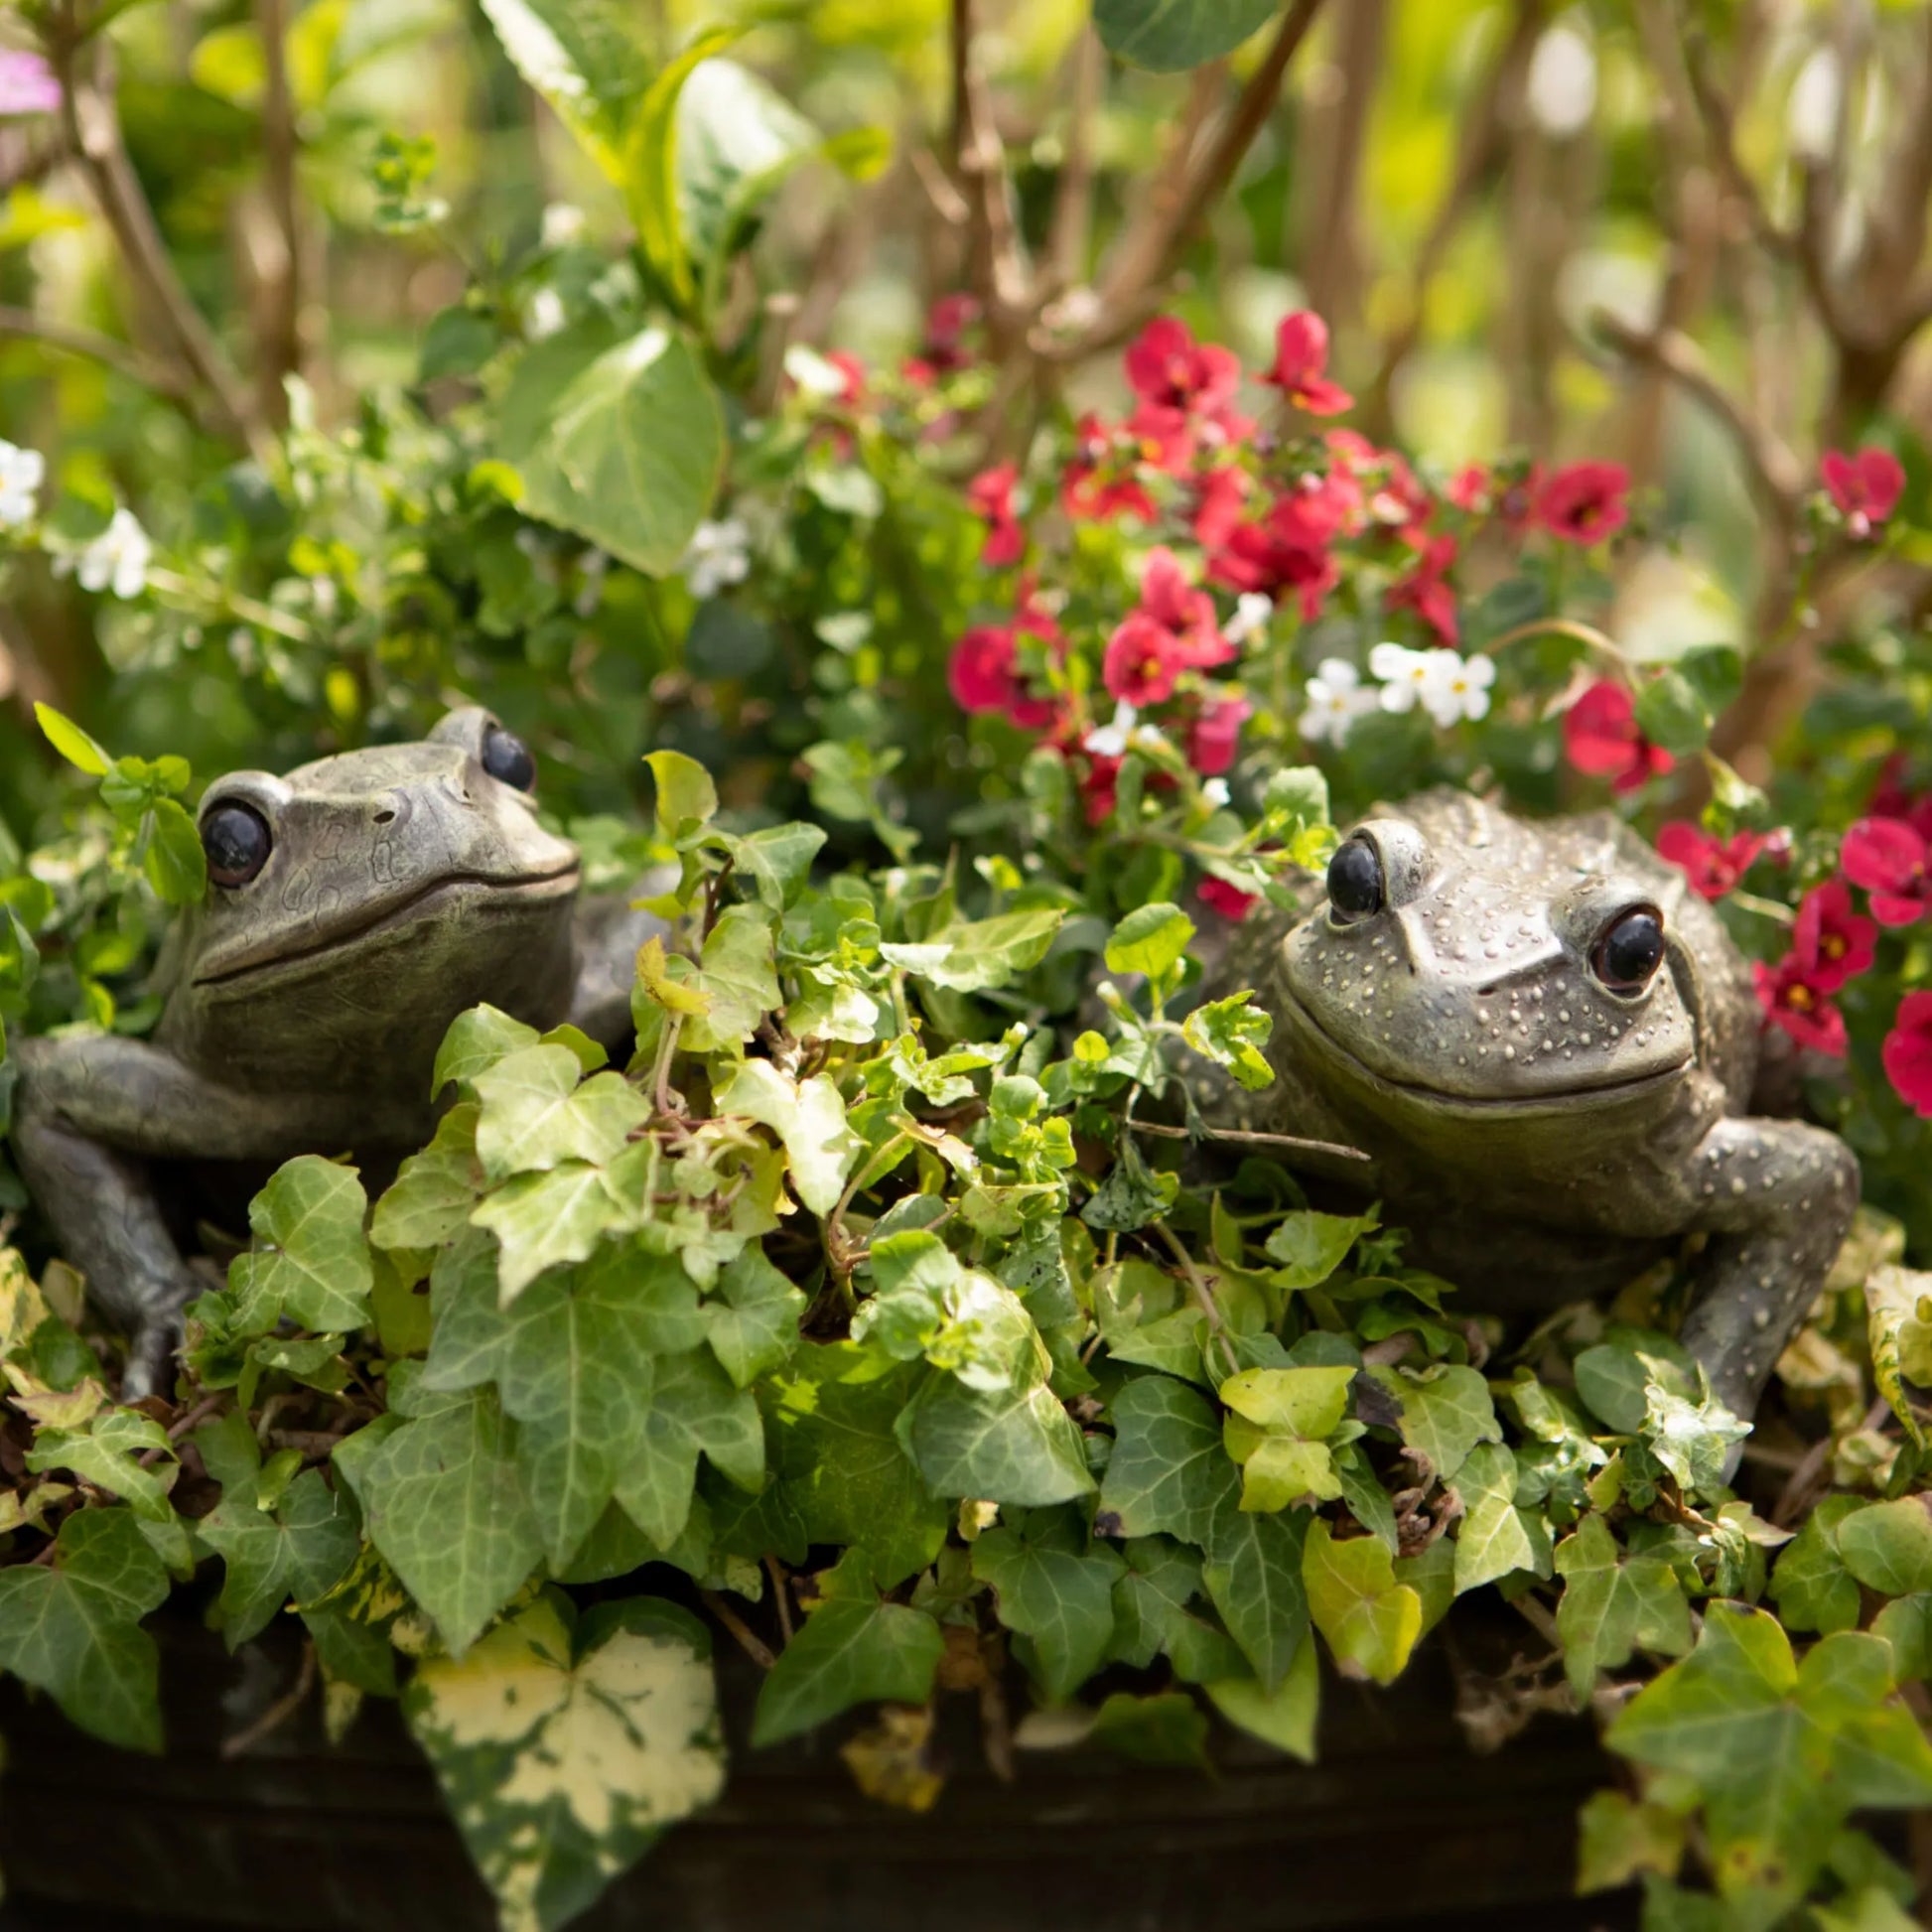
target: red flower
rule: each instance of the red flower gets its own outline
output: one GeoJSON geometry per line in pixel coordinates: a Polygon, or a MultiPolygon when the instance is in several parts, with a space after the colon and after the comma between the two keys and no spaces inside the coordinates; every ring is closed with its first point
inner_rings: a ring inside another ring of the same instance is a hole
{"type": "Polygon", "coordinates": [[[1011,624],[973,626],[957,641],[948,664],[948,685],[956,703],[969,714],[1004,713],[1012,723],[1025,730],[1042,730],[1053,723],[1061,708],[1058,696],[1035,697],[1029,692],[1020,668],[1018,641],[1023,631],[1055,647],[1055,657],[1064,640],[1052,616],[1033,602],[1031,587],[1023,587],[1021,606],[1011,624]]]}
{"type": "Polygon", "coordinates": [[[1189,667],[1205,667],[1230,661],[1236,653],[1219,631],[1211,595],[1188,584],[1173,552],[1162,545],[1149,553],[1143,572],[1139,612],[1170,632],[1176,646],[1176,663],[1189,667]]]}
{"type": "Polygon", "coordinates": [[[1113,813],[1117,799],[1118,776],[1123,761],[1121,758],[1095,753],[1086,753],[1087,770],[1080,782],[1084,816],[1089,826],[1098,826],[1113,813]]]}
{"type": "Polygon", "coordinates": [[[1799,1045],[1836,1057],[1844,1056],[1848,1043],[1844,1018],[1830,1001],[1830,988],[1820,985],[1794,951],[1773,969],[1760,962],[1752,962],[1757,997],[1766,1021],[1783,1029],[1799,1045]]]}
{"type": "Polygon", "coordinates": [[[843,379],[838,400],[849,407],[857,407],[864,401],[866,392],[866,368],[861,358],[849,351],[832,350],[824,352],[822,359],[837,371],[843,379]]]}
{"type": "Polygon", "coordinates": [[[1922,1117],[1932,1118],[1932,990],[1908,993],[1900,1003],[1892,1030],[1886,1035],[1881,1051],[1885,1071],[1900,1099],[1922,1117]]]}
{"type": "Polygon", "coordinates": [[[1422,559],[1410,574],[1393,585],[1385,595],[1385,604],[1389,609],[1410,608],[1433,629],[1442,643],[1452,647],[1459,639],[1456,599],[1445,576],[1455,560],[1457,547],[1453,536],[1445,535],[1424,543],[1422,559]]]}
{"type": "Polygon", "coordinates": [[[921,359],[935,371],[943,373],[969,366],[975,357],[964,342],[967,334],[981,318],[981,303],[970,293],[959,292],[940,297],[933,302],[927,314],[921,359]]]}
{"type": "Polygon", "coordinates": [[[1205,698],[1190,727],[1186,747],[1188,760],[1193,769],[1202,776],[1215,776],[1226,772],[1232,766],[1242,725],[1253,711],[1246,699],[1232,694],[1211,694],[1205,698]]]}
{"type": "Polygon", "coordinates": [[[1068,516],[1077,521],[1110,519],[1126,512],[1151,523],[1156,516],[1155,504],[1134,473],[1133,458],[1117,452],[1112,435],[1093,413],[1083,416],[1076,430],[1076,454],[1062,472],[1060,490],[1062,504],[1068,516]]]}
{"type": "Polygon", "coordinates": [[[1542,486],[1536,512],[1546,528],[1559,539],[1587,546],[1604,540],[1627,522],[1628,472],[1621,464],[1580,463],[1559,471],[1542,486]]]}
{"type": "Polygon", "coordinates": [[[1250,486],[1247,474],[1237,466],[1229,465],[1212,470],[1197,480],[1197,493],[1192,526],[1195,539],[1209,552],[1222,548],[1238,525],[1250,486]]]}
{"type": "Polygon", "coordinates": [[[1932,908],[1932,874],[1928,870],[1928,842],[1908,824],[1896,819],[1871,817],[1860,821],[1847,830],[1841,850],[1841,864],[1846,877],[1868,892],[1871,914],[1884,926],[1910,925],[1932,908]]]}
{"type": "Polygon", "coordinates": [[[1106,689],[1113,697],[1139,708],[1163,702],[1172,695],[1184,661],[1176,635],[1142,610],[1130,613],[1110,637],[1103,656],[1102,675],[1106,689]]]}
{"type": "Polygon", "coordinates": [[[1821,460],[1820,475],[1835,506],[1846,519],[1850,534],[1862,539],[1886,520],[1897,503],[1906,476],[1897,458],[1887,450],[1871,446],[1853,455],[1831,450],[1821,460]]]}
{"type": "Polygon", "coordinates": [[[1801,963],[1809,984],[1818,992],[1836,992],[1851,979],[1868,971],[1874,959],[1877,930],[1872,921],[1853,912],[1850,891],[1842,881],[1833,880],[1809,892],[1801,902],[1793,932],[1793,956],[1801,963]]]}
{"type": "Polygon", "coordinates": [[[1018,464],[1010,461],[980,473],[968,484],[966,494],[971,505],[988,521],[989,527],[980,561],[995,568],[1016,564],[1025,553],[1026,533],[1017,519],[1014,507],[1014,493],[1019,475],[1018,464]]]}
{"type": "Polygon", "coordinates": [[[1881,768],[1878,782],[1866,807],[1871,817],[1900,820],[1906,823],[1924,839],[1932,844],[1932,791],[1915,796],[1905,789],[1902,778],[1908,762],[1903,753],[1892,755],[1881,768]]]}
{"type": "Polygon", "coordinates": [[[1260,901],[1259,896],[1247,894],[1216,877],[1203,877],[1198,890],[1198,897],[1203,904],[1237,922],[1244,919],[1260,901]]]}
{"type": "Polygon", "coordinates": [[[1286,400],[1312,416],[1336,415],[1353,407],[1353,397],[1323,374],[1329,350],[1328,331],[1322,320],[1311,312],[1299,311],[1284,317],[1278,326],[1274,365],[1259,379],[1281,389],[1286,400]]]}
{"type": "Polygon", "coordinates": [[[1712,836],[1690,821],[1672,821],[1660,827],[1655,844],[1660,856],[1686,873],[1693,891],[1706,899],[1716,901],[1735,887],[1769,842],[1765,836],[1745,831],[1725,840],[1712,836]]]}
{"type": "Polygon", "coordinates": [[[1470,464],[1458,473],[1448,486],[1447,495],[1452,505],[1466,512],[1477,514],[1487,513],[1492,501],[1491,478],[1488,471],[1480,464],[1470,464]]]}
{"type": "Polygon", "coordinates": [[[1574,767],[1587,773],[1608,776],[1617,792],[1634,790],[1654,774],[1666,772],[1674,767],[1673,756],[1646,740],[1635,721],[1633,699],[1622,687],[1604,680],[1590,685],[1565,714],[1563,727],[1567,754],[1574,767]]]}
{"type": "Polygon", "coordinates": [[[1198,344],[1185,324],[1173,317],[1157,317],[1125,351],[1125,370],[1131,386],[1144,405],[1219,423],[1224,420],[1238,389],[1241,371],[1237,356],[1222,346],[1198,344]]]}

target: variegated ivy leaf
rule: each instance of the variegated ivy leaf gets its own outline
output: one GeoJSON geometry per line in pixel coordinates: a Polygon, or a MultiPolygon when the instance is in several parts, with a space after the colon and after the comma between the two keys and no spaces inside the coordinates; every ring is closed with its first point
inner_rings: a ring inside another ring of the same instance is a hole
{"type": "Polygon", "coordinates": [[[799,1083],[763,1059],[743,1061],[718,1088],[714,1103],[719,1113],[742,1115],[772,1129],[785,1147],[794,1191],[803,1205],[821,1217],[836,1207],[853,1165],[863,1145],[847,1124],[845,1102],[829,1077],[817,1074],[799,1083]]]}
{"type": "Polygon", "coordinates": [[[707,1636],[695,1618],[668,1603],[642,1597],[598,1606],[573,1623],[572,1605],[559,1591],[548,1589],[478,1642],[461,1661],[435,1657],[423,1662],[403,1696],[404,1717],[435,1771],[471,1854],[495,1896],[504,1932],[548,1932],[580,1913],[671,1824],[714,1802],[725,1785],[725,1754],[707,1636]]]}
{"type": "Polygon", "coordinates": [[[368,1203],[355,1170],[316,1156],[301,1156],[282,1167],[250,1205],[249,1216],[256,1246],[232,1262],[228,1275],[240,1333],[263,1334],[285,1317],[314,1332],[342,1333],[367,1323],[372,1271],[364,1224],[368,1203]]]}
{"type": "Polygon", "coordinates": [[[559,1043],[528,1046],[509,1054],[473,1080],[482,1105],[477,1127],[477,1153],[486,1175],[493,1181],[515,1174],[549,1171],[572,1160],[602,1167],[620,1154],[631,1132],[648,1121],[649,1109],[643,1097],[619,1074],[603,1071],[583,1080],[581,1059],[569,1046],[559,1043]]]}

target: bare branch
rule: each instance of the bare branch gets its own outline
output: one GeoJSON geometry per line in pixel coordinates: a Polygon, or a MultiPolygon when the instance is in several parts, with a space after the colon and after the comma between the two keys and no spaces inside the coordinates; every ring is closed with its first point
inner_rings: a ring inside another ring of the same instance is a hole
{"type": "Polygon", "coordinates": [[[995,345],[1025,335],[1032,295],[1032,279],[1014,217],[1005,155],[973,50],[973,0],[953,0],[954,123],[955,168],[970,214],[969,282],[980,293],[995,345]]]}
{"type": "Polygon", "coordinates": [[[1073,57],[1072,97],[1047,244],[1047,272],[1053,294],[1083,280],[1091,223],[1093,193],[1093,122],[1099,102],[1106,56],[1097,35],[1090,26],[1081,33],[1073,57]]]}
{"type": "Polygon", "coordinates": [[[286,378],[299,372],[302,358],[301,328],[303,238],[296,180],[297,136],[287,64],[288,0],[255,0],[256,21],[264,53],[264,91],[261,112],[267,199],[280,243],[274,261],[264,260],[262,323],[257,379],[260,413],[279,429],[287,420],[286,378]]]}
{"type": "Polygon", "coordinates": [[[187,406],[192,419],[194,390],[177,371],[106,336],[14,307],[0,306],[0,339],[33,340],[51,349],[96,361],[173,402],[187,406]]]}

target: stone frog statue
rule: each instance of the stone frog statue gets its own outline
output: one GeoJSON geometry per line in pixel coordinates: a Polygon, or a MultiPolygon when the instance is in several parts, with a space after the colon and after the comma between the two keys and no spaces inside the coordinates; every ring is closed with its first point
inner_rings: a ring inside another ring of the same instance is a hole
{"type": "Polygon", "coordinates": [[[1247,985],[1274,1019],[1275,1085],[1255,1094],[1218,1086],[1205,1111],[1216,1124],[1309,1137],[1365,1151],[1371,1164],[1335,1164],[1334,1176],[1384,1202],[1390,1222],[1413,1229],[1415,1258],[1462,1285],[1469,1306],[1504,1313],[1542,1311],[1615,1288],[1693,1234],[1704,1237],[1682,1335],[1725,1405],[1748,1421],[1774,1362],[1821,1289],[1859,1200],[1860,1168],[1847,1145],[1820,1127],[1750,1114],[1759,1016],[1746,966],[1711,907],[1688,891],[1684,878],[1609,814],[1526,822],[1459,792],[1434,791],[1382,811],[1348,833],[1328,864],[1323,899],[1304,919],[1250,919],[1212,976],[1223,991],[1247,985]]]}
{"type": "Polygon", "coordinates": [[[434,1129],[433,1060],[449,1024],[464,1010],[485,1001],[540,1029],[571,1020],[608,1044],[626,1036],[635,948],[662,925],[619,897],[579,900],[579,852],[536,818],[536,762],[527,748],[481,708],[451,711],[423,742],[331,756],[285,774],[236,771],[208,785],[198,815],[209,881],[205,900],[182,916],[157,969],[166,1004],[151,1039],[87,1035],[20,1042],[13,1142],[28,1187],[98,1304],[128,1331],[127,1400],[168,1386],[184,1304],[204,1289],[179,1250],[149,1164],[158,1160],[278,1164],[301,1153],[401,1155],[422,1145],[434,1129]]]}

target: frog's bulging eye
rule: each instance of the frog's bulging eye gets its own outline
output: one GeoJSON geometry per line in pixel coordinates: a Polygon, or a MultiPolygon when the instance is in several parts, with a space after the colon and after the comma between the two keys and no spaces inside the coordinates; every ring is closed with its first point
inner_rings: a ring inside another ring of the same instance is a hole
{"type": "Polygon", "coordinates": [[[1340,845],[1329,862],[1326,884],[1329,903],[1333,917],[1343,923],[1369,916],[1382,908],[1386,892],[1380,856],[1367,838],[1355,837],[1340,845]]]}
{"type": "Polygon", "coordinates": [[[1599,981],[1612,992],[1636,992],[1648,983],[1665,956],[1665,934],[1660,914],[1651,907],[1639,907],[1619,915],[1598,940],[1590,965],[1599,981]]]}
{"type": "Polygon", "coordinates": [[[232,802],[215,805],[202,819],[201,836],[210,881],[218,886],[232,889],[248,884],[260,874],[272,851],[273,841],[267,821],[253,807],[232,802]]]}
{"type": "Polygon", "coordinates": [[[486,730],[482,747],[481,760],[485,771],[498,780],[520,790],[532,791],[536,778],[536,764],[533,755],[519,738],[493,724],[486,730]]]}

